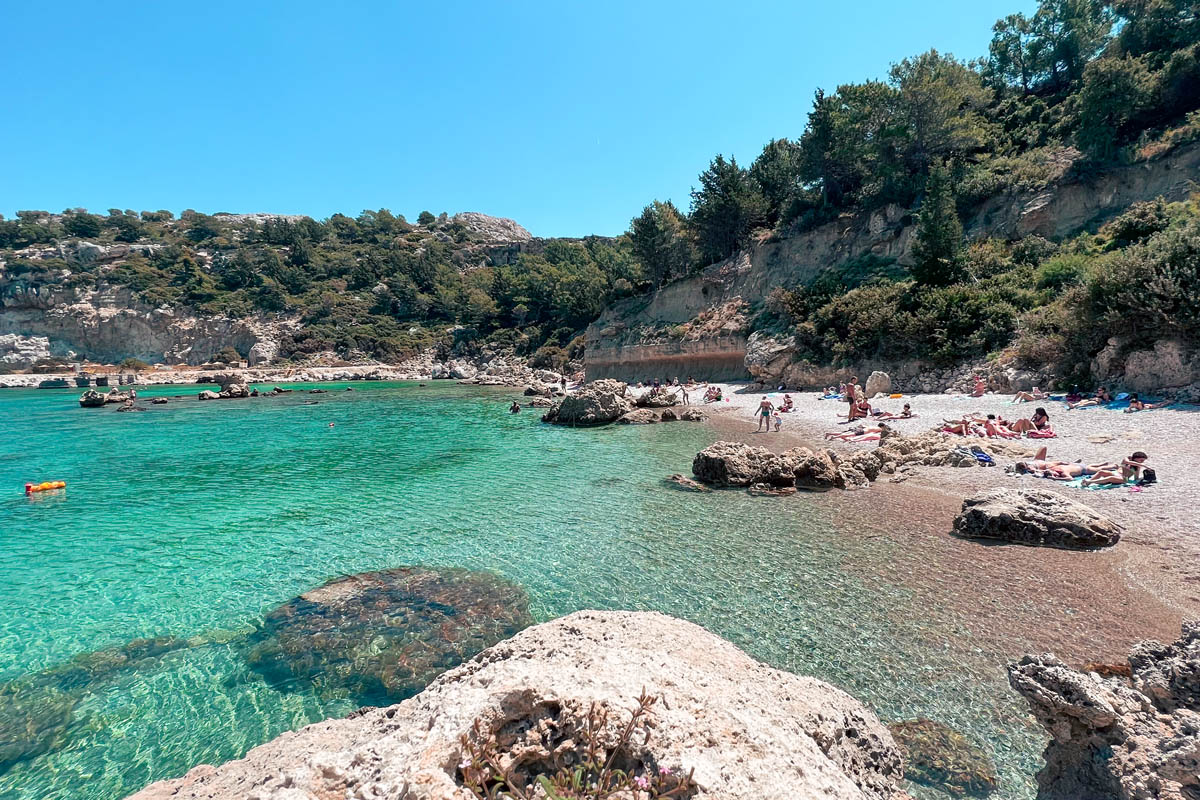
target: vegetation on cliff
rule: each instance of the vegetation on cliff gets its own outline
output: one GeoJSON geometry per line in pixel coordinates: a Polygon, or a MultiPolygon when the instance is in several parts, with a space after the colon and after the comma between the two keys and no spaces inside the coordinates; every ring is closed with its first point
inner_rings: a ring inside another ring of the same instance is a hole
{"type": "Polygon", "coordinates": [[[20,284],[24,289],[129,287],[146,304],[190,307],[201,314],[300,316],[302,326],[283,342],[282,355],[300,358],[326,351],[396,360],[432,344],[455,342],[497,338],[548,365],[562,366],[579,331],[613,299],[633,292],[644,280],[627,238],[507,242],[484,236],[459,219],[422,212],[418,226],[386,210],[366,211],[355,218],[337,214],[322,222],[305,217],[210,215],[185,210],[177,220],[171,212],[110,209],[104,217],[76,209],[57,215],[42,211],[21,211],[15,220],[0,220],[0,294],[6,284],[20,284]],[[132,248],[118,257],[88,255],[65,260],[56,249],[77,239],[109,248],[128,243],[132,248]]]}
{"type": "Polygon", "coordinates": [[[1088,359],[1110,335],[1197,337],[1186,308],[1200,292],[1195,204],[1145,203],[1096,233],[1058,244],[1042,240],[964,242],[960,215],[1005,192],[1038,190],[1075,176],[1159,157],[1180,144],[1200,139],[1200,14],[1191,0],[1043,0],[1031,18],[1017,13],[996,22],[987,57],[968,63],[932,50],[894,65],[886,78],[817,92],[806,128],[797,140],[773,139],[747,169],[719,154],[700,176],[687,217],[662,202],[649,205],[630,227],[632,245],[650,280],[659,285],[729,256],[759,236],[795,234],[847,214],[858,214],[890,204],[917,209],[917,233],[908,270],[875,258],[834,266],[811,285],[780,290],[767,306],[814,360],[844,362],[865,358],[920,357],[943,362],[984,355],[1009,344],[1020,331],[1020,355],[1036,365],[1053,364],[1066,374],[1082,378],[1088,359]]]}

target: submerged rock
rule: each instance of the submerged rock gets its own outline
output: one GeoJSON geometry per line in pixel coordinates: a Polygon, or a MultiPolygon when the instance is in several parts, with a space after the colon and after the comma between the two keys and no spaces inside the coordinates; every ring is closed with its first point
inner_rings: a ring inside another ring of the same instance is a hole
{"type": "Polygon", "coordinates": [[[544,422],[561,425],[580,426],[592,426],[612,423],[634,408],[634,401],[627,396],[627,384],[615,380],[601,379],[588,384],[573,394],[567,396],[556,402],[542,418],[544,422]]]}
{"type": "Polygon", "coordinates": [[[253,749],[245,758],[216,768],[201,765],[180,779],[154,784],[134,796],[134,800],[243,800],[249,791],[263,800],[358,797],[445,800],[469,798],[460,764],[469,759],[464,743],[487,744],[521,784],[580,763],[580,742],[593,707],[609,712],[609,725],[595,735],[607,758],[633,776],[692,773],[698,788],[684,796],[725,800],[773,800],[777,798],[837,798],[841,800],[895,800],[905,796],[899,786],[904,767],[891,736],[871,711],[849,695],[821,681],[772,669],[696,625],[655,613],[583,611],[528,629],[440,677],[420,694],[398,705],[315,724],[253,749]],[[619,733],[642,691],[660,700],[652,708],[653,736],[633,735],[619,748],[619,733]]]}
{"type": "Polygon", "coordinates": [[[123,645],[77,655],[70,661],[35,674],[31,679],[41,685],[51,685],[55,688],[67,691],[83,690],[93,686],[98,682],[114,678],[123,671],[146,668],[155,665],[161,656],[190,646],[187,640],[172,636],[157,637],[133,640],[123,645]]]}
{"type": "Polygon", "coordinates": [[[324,696],[350,696],[363,703],[376,705],[403,699],[419,691],[438,674],[463,662],[478,652],[532,624],[526,593],[517,585],[489,573],[450,568],[404,567],[340,578],[297,597],[266,615],[261,628],[249,636],[248,663],[270,683],[282,688],[313,687],[324,696]]]}
{"type": "Polygon", "coordinates": [[[999,539],[1013,543],[1071,548],[1095,548],[1115,545],[1120,540],[1121,526],[1082,504],[1057,493],[1040,489],[1015,489],[1001,488],[984,491],[964,500],[961,513],[954,520],[954,532],[962,537],[999,539]]]}
{"type": "Polygon", "coordinates": [[[696,481],[681,474],[674,474],[664,479],[666,482],[680,489],[702,493],[707,493],[713,491],[710,488],[696,481]]]}
{"type": "Polygon", "coordinates": [[[970,795],[983,796],[994,790],[998,784],[996,769],[989,755],[974,745],[962,734],[943,724],[929,719],[921,719],[892,723],[887,726],[904,755],[907,778],[913,782],[938,788],[954,796],[970,795]]]}
{"type": "Polygon", "coordinates": [[[67,730],[71,723],[78,699],[67,693],[51,687],[33,685],[25,681],[14,681],[0,685],[0,775],[17,763],[59,749],[63,744],[67,730]]]}
{"type": "Polygon", "coordinates": [[[1033,715],[1052,737],[1043,754],[1047,765],[1037,774],[1040,800],[1095,798],[1182,800],[1200,799],[1200,621],[1184,622],[1180,639],[1169,646],[1147,641],[1133,647],[1129,661],[1131,680],[1120,678],[1107,679],[1094,672],[1075,671],[1051,654],[1028,656],[1008,668],[1010,685],[1029,702],[1033,715]]]}

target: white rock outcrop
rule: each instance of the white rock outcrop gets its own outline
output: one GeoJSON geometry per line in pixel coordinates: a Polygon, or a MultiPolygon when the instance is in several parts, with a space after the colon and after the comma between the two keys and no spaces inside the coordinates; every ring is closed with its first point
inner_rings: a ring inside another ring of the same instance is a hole
{"type": "Polygon", "coordinates": [[[610,711],[613,737],[643,690],[655,697],[653,737],[631,741],[621,760],[635,771],[666,770],[691,771],[700,788],[694,797],[748,800],[819,797],[846,800],[881,800],[907,797],[898,787],[903,767],[892,737],[871,711],[845,693],[816,679],[792,675],[756,662],[733,645],[695,625],[656,613],[584,611],[529,628],[441,676],[420,694],[398,705],[312,725],[254,749],[243,759],[217,767],[199,766],[181,778],[154,784],[133,796],[136,800],[318,800],[345,798],[412,800],[469,800],[473,795],[460,784],[461,741],[478,719],[485,737],[500,731],[515,772],[534,773],[552,757],[568,758],[593,703],[610,711]]]}

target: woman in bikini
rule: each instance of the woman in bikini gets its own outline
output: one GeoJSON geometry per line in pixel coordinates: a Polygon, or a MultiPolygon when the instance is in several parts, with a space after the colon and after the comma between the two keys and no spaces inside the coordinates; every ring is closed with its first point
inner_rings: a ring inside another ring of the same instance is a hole
{"type": "Polygon", "coordinates": [[[1050,431],[1050,419],[1048,414],[1043,407],[1038,407],[1030,419],[1019,419],[1012,423],[1011,430],[1019,434],[1023,434],[1033,431],[1045,432],[1050,431]]]}

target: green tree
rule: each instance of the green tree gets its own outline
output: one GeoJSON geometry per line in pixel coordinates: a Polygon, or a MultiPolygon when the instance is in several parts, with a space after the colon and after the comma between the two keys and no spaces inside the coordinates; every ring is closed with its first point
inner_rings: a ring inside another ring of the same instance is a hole
{"type": "Polygon", "coordinates": [[[820,189],[823,204],[837,208],[881,195],[890,170],[885,162],[893,151],[891,144],[895,136],[895,89],[882,82],[872,81],[867,83],[840,85],[834,94],[817,91],[806,129],[800,140],[801,180],[820,189]]]}
{"type": "Polygon", "coordinates": [[[1079,143],[1081,148],[1094,158],[1107,160],[1114,157],[1118,146],[1127,135],[1131,123],[1153,103],[1155,87],[1153,78],[1142,59],[1130,58],[1102,58],[1088,64],[1079,97],[1080,113],[1079,143]]]}
{"type": "Polygon", "coordinates": [[[986,73],[996,86],[1018,86],[1025,95],[1032,91],[1040,60],[1042,42],[1035,36],[1033,22],[1023,14],[1016,13],[996,22],[993,28],[993,37],[990,44],[986,73]]]}
{"type": "Polygon", "coordinates": [[[418,215],[418,225],[427,226],[433,224],[437,218],[429,211],[425,210],[418,215]]]}
{"type": "Polygon", "coordinates": [[[774,223],[779,220],[784,209],[803,189],[801,174],[803,162],[802,149],[799,143],[786,139],[771,140],[750,167],[750,176],[758,184],[767,202],[769,223],[774,223]]]}
{"type": "Polygon", "coordinates": [[[951,56],[942,56],[935,49],[914,58],[905,59],[891,68],[890,81],[897,91],[897,122],[903,129],[903,155],[906,171],[915,176],[925,175],[932,163],[961,160],[983,149],[994,137],[982,113],[991,99],[991,92],[983,86],[979,74],[951,56]]]}
{"type": "Polygon", "coordinates": [[[743,243],[751,231],[765,224],[768,214],[768,203],[746,169],[741,168],[733,157],[727,161],[719,154],[699,177],[700,187],[692,191],[692,207],[689,221],[702,257],[711,263],[728,257],[743,243]]]}
{"type": "Polygon", "coordinates": [[[689,272],[692,260],[691,246],[687,236],[685,219],[671,201],[661,202],[656,200],[644,208],[642,214],[632,220],[629,235],[634,256],[641,264],[646,275],[656,287],[689,272]]]}
{"type": "Polygon", "coordinates": [[[943,286],[955,283],[963,277],[963,228],[958,215],[949,172],[943,165],[935,165],[930,171],[918,219],[916,235],[912,250],[913,263],[910,270],[915,280],[922,285],[943,286]]]}
{"type": "Polygon", "coordinates": [[[83,212],[64,213],[62,225],[68,235],[83,238],[94,238],[100,236],[102,227],[101,219],[97,216],[83,212]]]}
{"type": "Polygon", "coordinates": [[[1037,70],[1049,85],[1059,90],[1064,90],[1081,81],[1085,66],[1102,50],[1112,32],[1113,18],[1109,5],[1103,0],[1042,0],[1032,20],[1032,33],[1036,38],[1037,70]]]}

